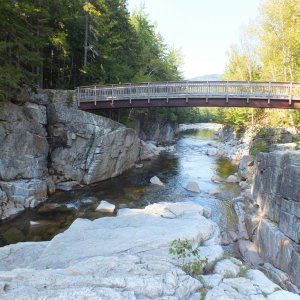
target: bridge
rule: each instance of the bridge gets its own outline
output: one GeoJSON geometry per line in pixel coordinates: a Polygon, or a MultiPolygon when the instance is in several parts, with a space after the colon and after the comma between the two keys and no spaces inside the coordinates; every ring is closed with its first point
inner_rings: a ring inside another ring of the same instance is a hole
{"type": "Polygon", "coordinates": [[[83,110],[113,109],[122,108],[138,108],[161,107],[244,107],[267,108],[296,109],[300,109],[300,83],[272,82],[213,81],[201,81],[197,82],[193,81],[185,81],[183,82],[158,82],[131,84],[123,84],[96,86],[83,86],[76,89],[78,107],[83,110]]]}

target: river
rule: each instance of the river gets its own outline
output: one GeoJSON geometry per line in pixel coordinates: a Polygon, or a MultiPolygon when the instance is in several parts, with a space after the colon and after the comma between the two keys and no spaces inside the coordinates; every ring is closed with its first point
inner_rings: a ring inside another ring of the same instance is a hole
{"type": "Polygon", "coordinates": [[[225,159],[205,155],[202,150],[207,144],[213,142],[216,138],[213,131],[209,129],[201,129],[182,132],[175,145],[175,151],[163,152],[157,157],[144,163],[144,167],[140,169],[131,169],[119,177],[85,187],[75,189],[69,192],[58,191],[45,203],[35,209],[28,209],[23,214],[12,220],[4,223],[0,226],[0,246],[23,241],[42,241],[49,240],[55,235],[63,231],[78,217],[93,219],[109,215],[94,211],[101,200],[106,200],[114,204],[119,208],[127,207],[132,208],[138,208],[143,207],[150,203],[165,201],[171,202],[180,201],[193,201],[212,209],[212,219],[220,225],[221,230],[232,231],[236,229],[237,219],[232,207],[232,199],[240,194],[239,184],[219,183],[213,183],[210,178],[216,174],[225,179],[228,176],[236,172],[235,166],[225,159]],[[191,181],[197,182],[201,190],[200,194],[187,191],[184,187],[191,181]],[[162,187],[151,185],[149,181],[152,176],[157,176],[166,184],[162,187]],[[215,196],[211,195],[212,191],[217,192],[215,196]]]}

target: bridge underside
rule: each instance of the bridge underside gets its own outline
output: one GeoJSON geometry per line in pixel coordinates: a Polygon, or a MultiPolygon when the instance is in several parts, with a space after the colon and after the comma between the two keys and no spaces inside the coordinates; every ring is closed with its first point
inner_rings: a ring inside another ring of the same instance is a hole
{"type": "Polygon", "coordinates": [[[168,99],[164,98],[157,98],[153,99],[146,99],[122,100],[98,101],[80,102],[79,109],[86,110],[110,109],[131,108],[140,108],[163,107],[240,107],[267,108],[290,109],[300,109],[300,99],[293,99],[290,104],[289,99],[284,99],[250,98],[247,99],[243,98],[172,98],[168,99]]]}

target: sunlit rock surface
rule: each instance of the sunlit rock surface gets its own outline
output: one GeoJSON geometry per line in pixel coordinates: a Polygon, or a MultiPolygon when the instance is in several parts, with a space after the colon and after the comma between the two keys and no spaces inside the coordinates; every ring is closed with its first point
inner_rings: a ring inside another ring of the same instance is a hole
{"type": "Polygon", "coordinates": [[[100,181],[119,175],[125,170],[131,167],[138,158],[140,147],[140,141],[135,131],[109,119],[93,114],[55,104],[48,106],[49,130],[51,141],[51,167],[55,175],[59,175],[60,181],[67,181],[72,180],[87,184],[100,181]]]}
{"type": "Polygon", "coordinates": [[[298,296],[282,290],[268,279],[259,271],[246,269],[241,262],[233,258],[222,260],[223,251],[220,245],[220,233],[217,225],[203,216],[205,209],[195,203],[185,202],[181,203],[159,203],[148,206],[144,209],[121,209],[116,217],[99,218],[93,221],[78,219],[64,232],[58,235],[51,242],[21,243],[0,248],[0,299],[24,299],[121,299],[166,299],[170,300],[199,299],[200,295],[204,299],[275,299],[284,294],[285,299],[300,300],[298,296]],[[171,242],[178,238],[187,239],[195,246],[199,245],[200,257],[208,257],[208,263],[212,266],[217,263],[214,274],[204,275],[196,279],[183,272],[178,263],[168,252],[171,242]]]}

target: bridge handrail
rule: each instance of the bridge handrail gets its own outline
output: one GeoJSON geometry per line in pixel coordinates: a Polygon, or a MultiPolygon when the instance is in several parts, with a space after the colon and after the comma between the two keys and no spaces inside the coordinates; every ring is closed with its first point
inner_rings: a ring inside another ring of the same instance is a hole
{"type": "Polygon", "coordinates": [[[184,81],[178,82],[163,82],[131,83],[106,85],[82,86],[77,88],[77,93],[78,105],[82,102],[89,102],[123,100],[147,99],[164,98],[170,99],[174,98],[195,97],[225,97],[246,98],[289,99],[290,103],[294,98],[300,99],[300,84],[295,82],[257,82],[235,81],[184,81]]]}

